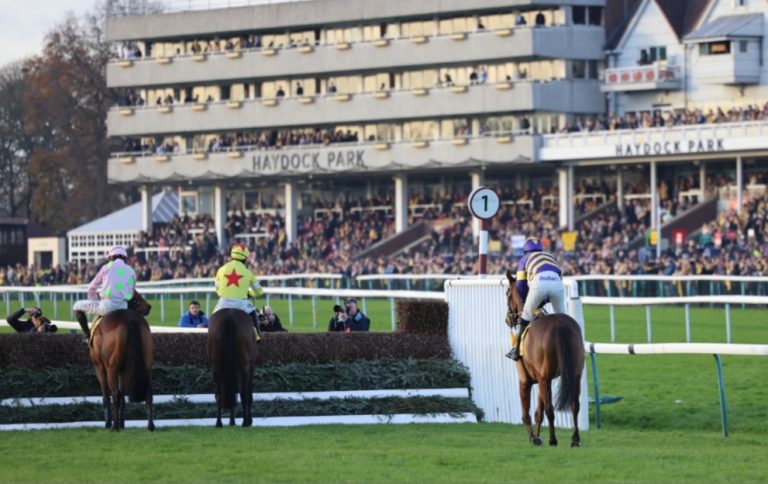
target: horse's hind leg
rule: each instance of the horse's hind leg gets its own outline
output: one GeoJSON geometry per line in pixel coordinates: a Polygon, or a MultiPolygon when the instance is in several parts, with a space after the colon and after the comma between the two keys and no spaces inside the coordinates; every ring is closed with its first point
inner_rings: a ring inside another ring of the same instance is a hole
{"type": "Polygon", "coordinates": [[[558,442],[555,435],[554,412],[554,408],[552,399],[551,380],[547,380],[539,384],[541,394],[543,395],[544,410],[547,418],[549,430],[549,444],[552,446],[556,446],[558,442]]]}
{"type": "Polygon", "coordinates": [[[580,447],[580,437],[578,427],[578,416],[580,409],[579,395],[577,394],[571,406],[573,425],[574,431],[571,440],[570,447],[580,447]]]}
{"type": "Polygon", "coordinates": [[[521,402],[522,420],[529,437],[529,441],[535,445],[541,445],[541,440],[533,434],[531,426],[530,409],[530,399],[532,383],[527,381],[526,382],[520,381],[519,384],[519,389],[521,402]]]}
{"type": "Polygon", "coordinates": [[[222,398],[220,388],[217,388],[216,398],[217,404],[217,415],[215,427],[219,428],[223,427],[222,420],[221,415],[222,417],[222,398]]]}
{"type": "Polygon", "coordinates": [[[153,418],[153,396],[151,384],[151,371],[147,369],[147,386],[145,398],[148,417],[148,431],[155,431],[155,426],[153,418]]]}
{"type": "Polygon", "coordinates": [[[111,428],[112,422],[112,406],[106,372],[103,366],[97,366],[96,372],[102,393],[104,413],[105,423],[105,428],[107,429],[111,428]]]}
{"type": "Polygon", "coordinates": [[[538,438],[541,443],[540,437],[540,433],[541,427],[543,420],[544,412],[546,404],[545,399],[546,392],[545,385],[542,385],[539,381],[539,391],[537,404],[535,414],[535,424],[536,428],[535,431],[536,438],[538,438]]]}
{"type": "Polygon", "coordinates": [[[247,374],[249,372],[243,372],[246,373],[243,377],[242,386],[241,398],[243,409],[243,420],[242,427],[250,427],[252,424],[252,417],[251,412],[253,395],[252,392],[252,376],[247,374]]]}
{"type": "Polygon", "coordinates": [[[118,379],[116,371],[113,367],[107,367],[107,378],[111,392],[113,410],[112,415],[113,416],[111,429],[114,431],[119,431],[121,412],[121,402],[122,398],[120,392],[119,393],[118,379]]]}
{"type": "Polygon", "coordinates": [[[230,426],[234,426],[236,424],[235,420],[236,402],[235,403],[230,409],[230,415],[229,424],[230,426]]]}

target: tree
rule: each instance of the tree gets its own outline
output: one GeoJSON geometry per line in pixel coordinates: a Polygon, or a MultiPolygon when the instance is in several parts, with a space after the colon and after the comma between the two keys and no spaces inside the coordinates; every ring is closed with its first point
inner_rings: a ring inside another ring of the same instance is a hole
{"type": "Polygon", "coordinates": [[[22,102],[22,94],[25,88],[26,80],[26,71],[21,63],[12,63],[0,69],[0,99],[4,99],[0,106],[0,207],[4,208],[11,217],[26,217],[29,212],[30,193],[27,172],[30,156],[33,150],[33,138],[27,132],[24,119],[24,106],[22,102]]]}

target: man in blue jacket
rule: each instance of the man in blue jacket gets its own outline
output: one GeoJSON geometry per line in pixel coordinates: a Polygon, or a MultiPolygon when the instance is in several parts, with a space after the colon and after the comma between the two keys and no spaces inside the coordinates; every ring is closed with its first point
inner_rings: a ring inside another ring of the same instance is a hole
{"type": "Polygon", "coordinates": [[[179,327],[192,328],[208,328],[208,317],[200,309],[199,301],[192,300],[189,305],[189,311],[180,318],[179,327]]]}

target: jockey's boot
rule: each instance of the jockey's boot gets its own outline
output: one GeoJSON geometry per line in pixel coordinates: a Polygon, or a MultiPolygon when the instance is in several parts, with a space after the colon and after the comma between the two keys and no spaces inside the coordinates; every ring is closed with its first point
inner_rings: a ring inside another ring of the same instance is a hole
{"type": "Polygon", "coordinates": [[[85,313],[81,311],[75,311],[75,316],[82,330],[85,335],[86,341],[90,335],[88,326],[88,322],[87,317],[85,313]]]}
{"type": "Polygon", "coordinates": [[[529,323],[530,322],[520,317],[518,324],[514,328],[515,339],[515,344],[513,347],[505,356],[513,360],[514,361],[518,361],[520,358],[520,348],[522,333],[529,323]]]}
{"type": "Polygon", "coordinates": [[[253,310],[249,315],[253,322],[256,335],[256,341],[257,343],[261,342],[262,339],[261,332],[259,324],[257,311],[253,310]]]}

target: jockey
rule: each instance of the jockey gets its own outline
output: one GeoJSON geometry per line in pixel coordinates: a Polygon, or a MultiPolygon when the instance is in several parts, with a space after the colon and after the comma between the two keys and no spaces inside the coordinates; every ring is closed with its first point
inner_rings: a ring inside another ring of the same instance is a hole
{"type": "Polygon", "coordinates": [[[86,313],[95,314],[102,316],[112,311],[123,309],[127,309],[129,301],[133,298],[135,281],[135,274],[133,269],[126,263],[127,253],[123,247],[117,246],[110,250],[108,257],[110,261],[101,268],[88,287],[88,300],[81,300],[74,303],[73,308],[76,317],[85,335],[89,337],[88,321],[86,313]]]}
{"type": "Polygon", "coordinates": [[[510,352],[506,356],[516,361],[520,358],[520,342],[523,330],[534,318],[534,312],[548,298],[554,309],[555,313],[566,313],[565,292],[561,277],[561,270],[553,255],[543,250],[543,246],[540,239],[531,236],[525,242],[523,248],[524,255],[519,262],[516,278],[516,289],[521,297],[525,302],[523,311],[515,328],[515,344],[510,352]]]}
{"type": "Polygon", "coordinates": [[[218,269],[215,279],[216,291],[220,298],[213,312],[226,308],[239,309],[250,315],[254,323],[254,327],[258,329],[258,317],[254,306],[248,298],[261,296],[264,292],[253,273],[244,264],[249,255],[249,251],[245,244],[234,244],[230,253],[232,260],[218,269]]]}

